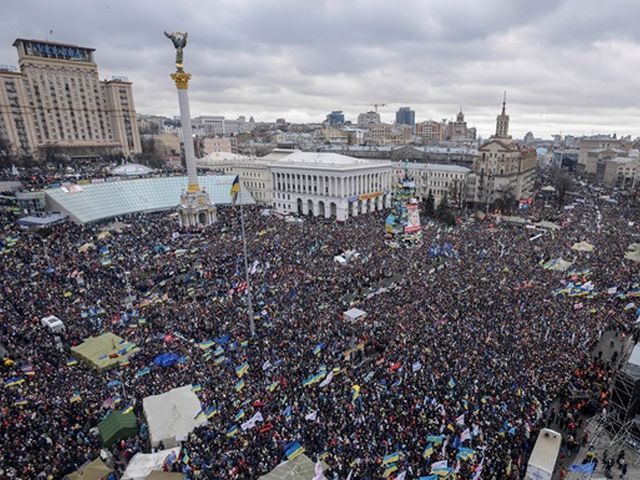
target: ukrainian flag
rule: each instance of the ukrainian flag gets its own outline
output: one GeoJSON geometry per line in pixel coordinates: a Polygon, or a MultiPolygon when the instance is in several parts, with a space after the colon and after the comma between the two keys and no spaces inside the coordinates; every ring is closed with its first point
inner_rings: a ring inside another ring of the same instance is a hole
{"type": "Polygon", "coordinates": [[[241,419],[245,417],[245,413],[243,409],[242,409],[235,415],[234,420],[236,422],[240,421],[241,419]]]}
{"type": "Polygon", "coordinates": [[[214,363],[217,365],[221,365],[226,359],[226,357],[222,356],[215,358],[214,363]]]}
{"type": "Polygon", "coordinates": [[[425,448],[423,451],[422,455],[424,459],[426,459],[430,457],[433,453],[433,444],[429,443],[425,448]]]}
{"type": "Polygon", "coordinates": [[[248,371],[249,365],[247,361],[245,361],[245,362],[236,368],[235,371],[236,375],[240,378],[248,371]]]}
{"type": "Polygon", "coordinates": [[[18,376],[10,378],[4,382],[4,387],[7,388],[20,385],[21,384],[25,382],[25,381],[24,377],[16,377],[18,376]]]}
{"type": "Polygon", "coordinates": [[[25,398],[21,398],[16,401],[15,401],[13,405],[16,406],[24,406],[28,404],[28,400],[24,399],[25,398]]]}
{"type": "Polygon", "coordinates": [[[217,414],[221,413],[220,412],[218,408],[214,406],[210,406],[205,412],[205,415],[208,420],[217,414]]]}
{"type": "Polygon", "coordinates": [[[201,342],[198,344],[201,349],[205,350],[210,348],[215,345],[215,341],[211,340],[207,340],[202,342],[201,342]]]}
{"type": "Polygon", "coordinates": [[[386,465],[394,463],[400,460],[400,453],[401,452],[397,451],[383,457],[383,464],[386,465]]]}
{"type": "Polygon", "coordinates": [[[360,395],[360,386],[358,385],[353,385],[351,390],[352,396],[352,402],[354,402],[360,395]]]}
{"type": "Polygon", "coordinates": [[[81,401],[81,396],[77,393],[76,393],[70,397],[69,400],[70,403],[75,403],[81,401]]]}
{"type": "Polygon", "coordinates": [[[128,407],[123,410],[122,409],[122,414],[125,415],[129,413],[133,412],[134,408],[134,405],[132,404],[131,403],[128,407]]]}
{"type": "Polygon", "coordinates": [[[249,343],[249,341],[247,340],[245,340],[240,343],[241,347],[245,348],[248,347],[249,343]]]}
{"type": "Polygon", "coordinates": [[[320,372],[316,374],[306,378],[303,382],[303,386],[309,386],[314,384],[318,382],[323,379],[326,375],[326,371],[320,371],[320,372]]]}
{"type": "Polygon", "coordinates": [[[241,379],[235,384],[234,388],[236,392],[240,392],[244,387],[245,386],[245,382],[241,379]]]}
{"type": "Polygon", "coordinates": [[[218,346],[214,352],[214,354],[216,357],[222,355],[224,353],[224,349],[222,347],[218,346]]]}
{"type": "Polygon", "coordinates": [[[275,381],[277,382],[272,382],[267,388],[268,391],[271,392],[275,391],[278,387],[279,386],[279,382],[275,381]]]}
{"type": "Polygon", "coordinates": [[[450,475],[453,471],[454,470],[450,467],[442,467],[440,468],[432,469],[431,473],[436,475],[440,477],[446,477],[450,475]]]}
{"type": "Polygon", "coordinates": [[[240,182],[239,177],[237,174],[231,186],[231,195],[232,205],[235,205],[237,201],[238,196],[240,192],[240,182]]]}
{"type": "Polygon", "coordinates": [[[323,342],[319,344],[313,349],[313,354],[315,355],[319,355],[324,347],[324,342],[323,342]]]}
{"type": "Polygon", "coordinates": [[[29,376],[35,375],[32,365],[25,365],[21,367],[22,372],[26,375],[29,376]]]}
{"type": "Polygon", "coordinates": [[[234,424],[226,431],[226,435],[227,437],[231,437],[235,436],[238,432],[238,426],[234,424]]]}
{"type": "Polygon", "coordinates": [[[394,463],[387,466],[383,474],[384,479],[385,478],[389,478],[394,472],[398,470],[398,468],[394,463]]]}
{"type": "Polygon", "coordinates": [[[456,383],[454,379],[452,378],[451,377],[448,383],[449,388],[452,389],[456,386],[456,383]]]}
{"type": "Polygon", "coordinates": [[[202,390],[202,386],[198,384],[196,384],[192,386],[192,392],[196,393],[202,390]]]}
{"type": "Polygon", "coordinates": [[[293,460],[303,453],[305,452],[305,448],[301,446],[299,442],[295,441],[290,443],[285,449],[285,455],[288,460],[293,460]]]}
{"type": "Polygon", "coordinates": [[[468,460],[472,458],[475,454],[475,450],[468,448],[460,447],[458,450],[457,458],[464,460],[468,460]]]}
{"type": "Polygon", "coordinates": [[[67,360],[66,365],[66,366],[70,367],[76,365],[78,363],[76,359],[75,358],[71,358],[67,360]]]}

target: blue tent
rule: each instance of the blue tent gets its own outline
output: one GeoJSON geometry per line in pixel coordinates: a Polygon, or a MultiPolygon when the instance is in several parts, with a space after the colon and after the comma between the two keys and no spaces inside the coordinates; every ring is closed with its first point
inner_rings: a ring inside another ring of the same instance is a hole
{"type": "Polygon", "coordinates": [[[180,355],[172,352],[164,353],[159,355],[154,358],[153,363],[155,366],[164,367],[170,367],[176,364],[180,359],[180,355]]]}

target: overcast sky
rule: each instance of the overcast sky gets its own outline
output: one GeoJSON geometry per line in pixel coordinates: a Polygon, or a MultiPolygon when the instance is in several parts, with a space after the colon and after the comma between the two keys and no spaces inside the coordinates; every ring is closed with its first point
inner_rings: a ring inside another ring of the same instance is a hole
{"type": "Polygon", "coordinates": [[[383,121],[392,121],[396,108],[405,105],[415,108],[417,120],[452,118],[461,106],[471,127],[475,125],[484,137],[492,133],[504,90],[508,90],[508,111],[513,135],[521,136],[529,130],[541,137],[557,133],[589,134],[595,132],[640,135],[640,0],[404,0],[395,2],[383,0],[3,0],[0,12],[0,63],[17,64],[17,54],[11,45],[16,37],[45,39],[94,47],[101,78],[124,74],[133,82],[137,112],[175,115],[179,112],[175,89],[168,76],[173,67],[174,49],[162,31],[188,31],[189,39],[185,54],[185,69],[193,75],[190,91],[192,115],[254,116],[257,121],[272,121],[279,116],[295,122],[320,122],[330,110],[342,110],[354,122],[358,113],[372,109],[371,103],[387,103],[381,110],[383,121]]]}

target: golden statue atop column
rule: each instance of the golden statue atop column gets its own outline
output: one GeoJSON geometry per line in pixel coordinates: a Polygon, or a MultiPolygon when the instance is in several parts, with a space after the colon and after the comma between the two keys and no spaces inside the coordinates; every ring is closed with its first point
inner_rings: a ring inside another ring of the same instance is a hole
{"type": "Polygon", "coordinates": [[[175,61],[176,71],[170,75],[177,88],[180,110],[185,158],[188,180],[186,191],[181,196],[181,200],[178,209],[179,219],[181,226],[190,227],[208,225],[217,221],[217,215],[216,208],[211,203],[209,196],[198,184],[191,120],[188,92],[189,83],[191,75],[184,71],[184,49],[187,43],[188,33],[176,32],[172,33],[164,32],[165,36],[171,40],[176,50],[176,57],[175,61]]]}

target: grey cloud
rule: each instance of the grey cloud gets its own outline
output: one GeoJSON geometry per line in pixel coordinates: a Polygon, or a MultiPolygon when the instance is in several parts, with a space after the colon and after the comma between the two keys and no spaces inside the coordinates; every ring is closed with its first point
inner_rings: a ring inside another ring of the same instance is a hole
{"type": "Polygon", "coordinates": [[[101,75],[123,74],[133,81],[138,112],[174,115],[178,111],[175,90],[169,78],[173,57],[170,43],[161,35],[163,30],[188,30],[190,35],[185,57],[186,68],[193,74],[191,93],[193,114],[253,115],[261,121],[283,116],[293,121],[321,121],[329,110],[342,108],[352,120],[372,102],[388,102],[382,117],[391,120],[395,109],[402,104],[414,106],[418,119],[453,117],[462,104],[469,122],[476,125],[484,136],[491,133],[504,88],[508,90],[513,133],[520,136],[530,129],[538,135],[565,132],[615,131],[640,135],[635,119],[640,112],[640,100],[636,93],[640,78],[640,24],[640,5],[635,0],[546,0],[533,2],[529,0],[442,0],[390,2],[385,0],[219,0],[215,1],[113,0],[26,0],[5,3],[0,21],[0,63],[16,63],[16,54],[11,44],[16,37],[43,38],[53,28],[52,39],[95,47],[101,75]]]}

